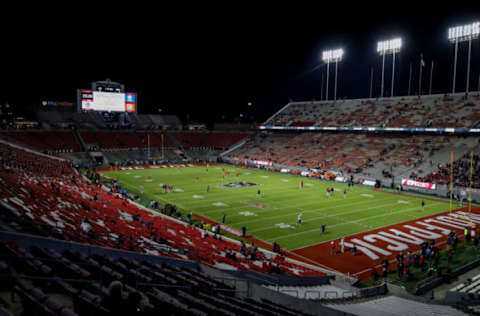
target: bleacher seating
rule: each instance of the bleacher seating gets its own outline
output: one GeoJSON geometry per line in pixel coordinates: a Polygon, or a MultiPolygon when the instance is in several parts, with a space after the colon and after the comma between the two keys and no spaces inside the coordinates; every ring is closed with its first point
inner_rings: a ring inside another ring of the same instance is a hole
{"type": "Polygon", "coordinates": [[[115,259],[106,253],[98,252],[93,253],[74,250],[57,251],[53,249],[36,246],[25,248],[13,242],[9,243],[0,240],[0,256],[7,258],[13,279],[8,283],[14,287],[1,289],[0,291],[10,290],[20,297],[23,315],[60,315],[64,316],[85,315],[159,315],[234,315],[307,315],[297,310],[265,300],[258,300],[250,298],[238,298],[234,295],[236,290],[234,283],[215,279],[200,271],[197,267],[179,266],[167,263],[155,263],[149,255],[139,260],[129,257],[120,256],[115,259]],[[114,292],[114,284],[118,290],[114,292]]]}
{"type": "Polygon", "coordinates": [[[419,97],[403,97],[375,100],[376,99],[355,100],[304,102],[296,102],[290,103],[281,111],[267,121],[264,125],[285,126],[355,126],[384,127],[430,127],[434,128],[463,127],[471,128],[480,121],[480,95],[473,95],[467,100],[462,93],[451,96],[439,95],[432,95],[419,97]]]}
{"type": "Polygon", "coordinates": [[[328,306],[337,310],[362,316],[373,316],[396,315],[402,316],[405,315],[446,315],[444,316],[466,315],[465,313],[452,307],[445,305],[438,305],[419,302],[395,296],[388,296],[382,298],[370,300],[359,303],[337,304],[329,304],[328,306]]]}
{"type": "Polygon", "coordinates": [[[472,293],[476,293],[474,294],[480,293],[480,274],[479,274],[469,280],[458,285],[449,290],[451,291],[456,292],[472,293]]]}
{"type": "Polygon", "coordinates": [[[57,238],[108,247],[179,258],[195,260],[214,266],[221,263],[234,269],[267,272],[275,268],[283,273],[295,275],[324,275],[321,271],[313,270],[304,265],[259,251],[255,260],[241,254],[239,244],[231,241],[216,239],[209,235],[203,239],[200,229],[161,216],[130,204],[126,200],[87,182],[63,161],[54,160],[2,144],[0,144],[0,155],[2,163],[0,167],[0,203],[8,210],[17,227],[25,227],[39,234],[53,236],[57,238]],[[227,252],[235,254],[235,259],[226,256],[227,252]]]}
{"type": "Polygon", "coordinates": [[[301,166],[326,170],[339,170],[351,173],[358,173],[367,168],[372,167],[378,169],[378,164],[383,169],[390,169],[390,166],[397,167],[413,168],[428,160],[436,152],[455,143],[457,139],[453,138],[434,136],[391,136],[387,138],[383,135],[350,133],[315,133],[311,132],[295,133],[272,133],[264,132],[256,137],[248,140],[246,144],[229,154],[229,156],[240,159],[248,158],[254,160],[263,160],[294,167],[301,166]]]}
{"type": "Polygon", "coordinates": [[[164,135],[163,145],[162,142],[162,133],[153,131],[149,132],[119,131],[80,131],[81,136],[86,145],[97,145],[99,148],[107,150],[133,149],[146,148],[149,142],[151,148],[159,148],[163,146],[166,148],[176,148],[175,144],[170,139],[164,135]]]}
{"type": "Polygon", "coordinates": [[[0,131],[0,139],[2,139],[13,143],[20,144],[39,151],[60,152],[78,152],[82,151],[81,147],[78,143],[72,131],[52,131],[31,130],[27,131],[0,131]]]}
{"type": "Polygon", "coordinates": [[[292,296],[303,299],[312,300],[327,300],[342,299],[353,298],[357,293],[350,290],[346,290],[330,284],[325,285],[309,286],[289,286],[265,285],[267,288],[292,296]]]}
{"type": "MultiPolygon", "coordinates": [[[[469,187],[470,183],[471,161],[470,157],[470,153],[466,153],[459,159],[454,161],[453,166],[453,176],[455,185],[461,187],[469,187]]],[[[437,169],[433,172],[423,177],[419,178],[420,181],[429,182],[440,184],[450,184],[450,176],[451,163],[446,163],[444,164],[438,164],[437,169]]],[[[472,179],[472,187],[476,188],[480,188],[480,165],[479,163],[480,159],[478,150],[474,153],[472,164],[473,162],[472,179]]]]}
{"type": "Polygon", "coordinates": [[[249,134],[245,133],[209,132],[172,132],[171,135],[177,139],[180,143],[184,149],[199,148],[227,149],[240,141],[245,138],[249,134]]]}

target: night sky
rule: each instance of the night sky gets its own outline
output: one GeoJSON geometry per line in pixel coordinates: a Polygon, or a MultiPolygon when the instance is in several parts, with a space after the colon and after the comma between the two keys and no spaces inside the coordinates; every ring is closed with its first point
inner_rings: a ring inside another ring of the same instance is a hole
{"type": "MultiPolygon", "coordinates": [[[[184,119],[188,113],[193,121],[230,121],[241,113],[249,120],[262,121],[291,100],[320,100],[321,77],[326,68],[319,59],[322,49],[342,47],[345,51],[344,60],[339,65],[338,98],[368,97],[370,67],[374,67],[374,97],[380,94],[381,57],[376,53],[376,41],[400,36],[403,40],[403,46],[396,63],[396,95],[407,95],[409,64],[413,63],[412,94],[418,90],[419,55],[423,53],[425,62],[423,88],[427,92],[431,60],[435,60],[433,93],[444,93],[451,90],[454,46],[447,41],[447,30],[449,26],[471,23],[480,19],[480,5],[459,8],[447,7],[437,4],[437,8],[420,7],[415,3],[394,3],[390,6],[366,2],[361,6],[352,6],[345,2],[322,7],[305,4],[301,6],[273,4],[260,8],[258,4],[215,6],[182,4],[177,8],[112,5],[82,4],[62,12],[52,11],[45,7],[29,8],[29,14],[22,11],[3,12],[1,27],[2,38],[1,59],[0,103],[8,102],[15,106],[31,109],[43,100],[75,101],[76,88],[89,88],[91,81],[109,79],[126,84],[126,91],[138,93],[139,113],[158,113],[159,107],[163,114],[177,114],[184,119]]],[[[480,67],[480,39],[472,42],[471,90],[477,90],[480,67]]],[[[460,44],[457,74],[457,91],[464,91],[468,44],[460,44]]],[[[386,59],[385,86],[390,92],[391,56],[386,59]]],[[[330,93],[333,97],[333,66],[331,68],[330,93]]]]}

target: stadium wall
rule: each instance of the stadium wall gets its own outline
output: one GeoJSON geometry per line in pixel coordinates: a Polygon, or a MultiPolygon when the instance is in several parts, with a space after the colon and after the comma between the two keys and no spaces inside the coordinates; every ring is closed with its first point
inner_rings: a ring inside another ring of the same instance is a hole
{"type": "Polygon", "coordinates": [[[254,297],[260,299],[265,299],[274,302],[274,303],[290,307],[312,315],[325,316],[336,316],[343,315],[347,316],[354,315],[346,312],[336,310],[323,305],[319,301],[302,299],[276,291],[273,291],[263,286],[256,284],[251,284],[250,294],[254,297]]]}

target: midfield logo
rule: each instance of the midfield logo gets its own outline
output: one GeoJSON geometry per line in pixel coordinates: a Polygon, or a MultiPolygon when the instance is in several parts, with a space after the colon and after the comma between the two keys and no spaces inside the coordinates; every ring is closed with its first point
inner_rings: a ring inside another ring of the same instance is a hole
{"type": "Polygon", "coordinates": [[[290,228],[295,228],[295,227],[289,224],[281,223],[277,223],[279,224],[275,224],[275,226],[281,229],[290,228]]]}
{"type": "Polygon", "coordinates": [[[258,216],[258,215],[252,212],[246,211],[242,211],[244,212],[239,212],[240,215],[247,216],[258,216]]]}

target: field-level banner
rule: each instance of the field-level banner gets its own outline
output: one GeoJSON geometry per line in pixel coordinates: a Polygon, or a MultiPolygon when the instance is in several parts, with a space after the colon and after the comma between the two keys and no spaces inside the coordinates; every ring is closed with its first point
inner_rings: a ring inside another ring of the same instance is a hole
{"type": "Polygon", "coordinates": [[[436,189],[436,185],[432,183],[421,182],[407,179],[402,179],[402,185],[409,186],[411,186],[419,188],[435,190],[436,189]]]}
{"type": "Polygon", "coordinates": [[[272,162],[270,161],[266,161],[254,160],[254,164],[264,166],[271,166],[272,164],[272,162]]]}
{"type": "Polygon", "coordinates": [[[371,180],[364,180],[362,184],[364,185],[371,186],[375,186],[376,182],[371,180]]]}
{"type": "Polygon", "coordinates": [[[239,237],[242,236],[241,232],[230,227],[222,224],[220,225],[220,229],[228,232],[234,235],[239,237]]]}

